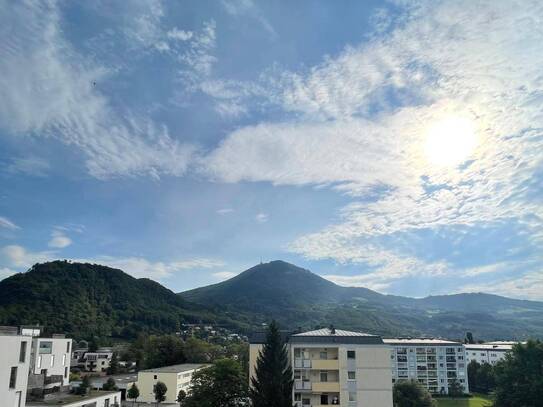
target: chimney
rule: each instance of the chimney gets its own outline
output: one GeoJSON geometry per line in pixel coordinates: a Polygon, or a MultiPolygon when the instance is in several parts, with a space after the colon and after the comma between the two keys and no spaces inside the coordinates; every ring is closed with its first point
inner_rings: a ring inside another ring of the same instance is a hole
{"type": "Polygon", "coordinates": [[[332,325],[330,325],[330,329],[329,327],[331,335],[335,335],[336,333],[335,327],[332,325]]]}

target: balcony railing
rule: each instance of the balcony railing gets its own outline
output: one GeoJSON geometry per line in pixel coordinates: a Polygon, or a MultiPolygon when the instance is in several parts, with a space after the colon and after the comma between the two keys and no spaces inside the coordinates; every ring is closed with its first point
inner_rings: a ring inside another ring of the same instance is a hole
{"type": "Polygon", "coordinates": [[[295,390],[311,390],[312,388],[312,384],[310,381],[304,380],[295,380],[294,386],[295,388],[295,390]]]}

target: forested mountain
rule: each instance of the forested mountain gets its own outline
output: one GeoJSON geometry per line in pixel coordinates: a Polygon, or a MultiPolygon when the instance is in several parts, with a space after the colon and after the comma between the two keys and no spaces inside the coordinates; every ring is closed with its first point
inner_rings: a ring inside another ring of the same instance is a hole
{"type": "Polygon", "coordinates": [[[434,296],[418,299],[381,294],[365,288],[339,286],[306,270],[282,261],[273,261],[250,268],[232,279],[220,283],[188,291],[180,294],[186,300],[201,304],[214,305],[223,310],[234,309],[255,324],[274,318],[290,328],[301,326],[305,328],[332,323],[347,329],[360,329],[385,335],[426,335],[462,338],[466,331],[472,331],[479,339],[520,338],[531,336],[543,337],[543,302],[517,300],[481,293],[434,296]]]}
{"type": "Polygon", "coordinates": [[[17,274],[0,281],[0,325],[43,324],[48,331],[67,333],[76,338],[83,338],[111,336],[129,338],[135,337],[141,332],[174,332],[182,322],[216,321],[226,322],[201,306],[191,304],[158,283],[148,279],[136,279],[120,270],[93,264],[72,263],[64,261],[54,261],[49,263],[37,264],[27,272],[17,274]]]}
{"type": "Polygon", "coordinates": [[[98,265],[55,261],[36,265],[27,272],[14,275],[0,282],[0,325],[42,324],[51,332],[65,332],[76,338],[106,337],[135,338],[140,332],[157,333],[175,332],[181,323],[202,322],[218,322],[246,332],[272,319],[277,319],[283,328],[311,328],[333,324],[344,329],[360,330],[390,336],[425,335],[462,339],[466,331],[471,331],[477,339],[522,339],[528,337],[543,337],[543,302],[516,300],[488,294],[460,294],[445,296],[434,296],[421,299],[384,295],[365,288],[339,286],[309,271],[281,261],[260,264],[227,281],[177,294],[149,279],[136,279],[120,270],[98,265]]]}

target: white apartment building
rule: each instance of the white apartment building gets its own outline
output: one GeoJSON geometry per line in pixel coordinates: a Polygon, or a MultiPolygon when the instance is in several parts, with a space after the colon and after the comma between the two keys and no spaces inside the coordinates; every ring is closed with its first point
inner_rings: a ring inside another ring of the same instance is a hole
{"type": "Polygon", "coordinates": [[[468,364],[474,360],[480,364],[487,363],[493,365],[505,358],[506,354],[512,351],[513,343],[504,342],[498,343],[469,344],[465,344],[466,354],[466,359],[468,364]]]}
{"type": "Polygon", "coordinates": [[[155,396],[153,390],[155,384],[160,381],[164,383],[167,387],[166,400],[161,404],[173,404],[178,405],[177,401],[177,397],[180,390],[188,391],[193,374],[197,371],[208,366],[204,364],[180,364],[169,366],[138,371],[137,385],[140,392],[140,396],[138,402],[155,403],[155,396]]]}
{"type": "Polygon", "coordinates": [[[31,337],[24,336],[20,335],[18,328],[8,327],[0,327],[0,402],[2,406],[9,407],[25,407],[29,364],[30,360],[31,337]]]}
{"type": "Polygon", "coordinates": [[[465,393],[469,393],[467,374],[467,362],[465,349],[463,343],[438,339],[410,339],[397,338],[395,339],[383,339],[384,343],[391,346],[390,355],[392,366],[392,376],[393,382],[404,380],[416,380],[427,388],[429,392],[436,394],[448,394],[448,385],[456,378],[464,388],[465,393]]]}
{"type": "MultiPolygon", "coordinates": [[[[346,407],[392,407],[392,381],[390,367],[390,349],[379,336],[330,328],[326,328],[307,332],[288,335],[285,338],[294,376],[293,403],[300,407],[316,407],[330,405],[340,405],[346,407]]],[[[265,334],[254,334],[250,341],[250,377],[254,376],[257,357],[265,341],[265,334]]]]}
{"type": "Polygon", "coordinates": [[[69,386],[69,378],[71,358],[72,339],[65,338],[65,335],[53,335],[49,338],[43,337],[34,337],[32,340],[32,350],[30,364],[29,389],[35,386],[41,388],[47,393],[50,389],[57,388],[61,388],[69,386]]]}

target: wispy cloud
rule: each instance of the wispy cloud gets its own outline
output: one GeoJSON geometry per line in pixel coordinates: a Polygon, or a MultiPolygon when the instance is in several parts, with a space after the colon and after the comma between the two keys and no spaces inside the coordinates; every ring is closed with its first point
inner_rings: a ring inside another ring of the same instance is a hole
{"type": "Polygon", "coordinates": [[[235,17],[249,17],[254,19],[269,33],[272,38],[276,38],[278,36],[276,31],[268,20],[257,6],[252,0],[222,0],[221,2],[223,6],[227,13],[235,17]]]}
{"type": "Polygon", "coordinates": [[[531,272],[514,277],[498,279],[488,283],[467,284],[459,287],[458,292],[482,292],[495,294],[513,298],[518,298],[535,300],[539,301],[543,301],[543,270],[536,270],[538,271],[531,272]]]}
{"type": "Polygon", "coordinates": [[[0,249],[0,259],[4,265],[11,268],[26,269],[37,263],[53,260],[56,255],[56,251],[46,251],[32,252],[21,246],[17,245],[9,245],[0,249]]]}
{"type": "Polygon", "coordinates": [[[269,215],[266,213],[259,213],[255,216],[255,220],[259,223],[264,223],[268,222],[269,218],[269,215]]]}
{"type": "Polygon", "coordinates": [[[220,215],[225,215],[233,212],[235,211],[231,208],[222,208],[216,211],[216,213],[220,215]]]}
{"type": "Polygon", "coordinates": [[[220,272],[212,273],[212,276],[221,281],[229,279],[239,274],[240,273],[235,272],[224,271],[220,272]]]}
{"type": "Polygon", "coordinates": [[[50,163],[45,159],[40,157],[34,156],[27,156],[23,157],[17,157],[12,159],[5,167],[6,172],[10,174],[20,174],[34,176],[39,177],[43,177],[47,175],[50,169],[50,163]]]}
{"type": "Polygon", "coordinates": [[[163,174],[180,175],[184,173],[195,148],[180,143],[171,137],[167,128],[148,119],[137,117],[129,112],[119,114],[94,84],[105,80],[110,73],[108,69],[90,62],[76,52],[64,37],[60,25],[60,13],[54,3],[14,3],[0,9],[0,24],[11,33],[0,46],[0,91],[3,96],[0,102],[0,127],[12,134],[52,137],[66,144],[77,147],[86,158],[86,163],[89,173],[99,178],[115,176],[149,175],[157,177],[163,174]]]}
{"type": "Polygon", "coordinates": [[[20,229],[20,227],[10,220],[8,218],[0,216],[0,228],[4,228],[12,230],[16,230],[20,229]]]}
{"type": "Polygon", "coordinates": [[[341,211],[341,221],[309,235],[302,236],[290,245],[290,249],[312,259],[326,259],[364,264],[371,268],[374,260],[361,255],[361,251],[373,246],[372,257],[381,252],[394,252],[394,257],[378,256],[382,266],[377,277],[389,275],[388,281],[403,277],[394,273],[395,267],[423,274],[427,271],[445,273],[446,261],[413,266],[408,259],[413,256],[390,249],[381,237],[460,226],[472,228],[514,221],[523,226],[536,245],[542,245],[543,207],[532,191],[542,182],[540,169],[543,158],[543,117],[539,106],[543,85],[538,67],[543,63],[543,54],[538,50],[543,39],[538,28],[543,12],[540,2],[528,1],[519,6],[513,3],[488,2],[438,2],[423,1],[404,4],[398,21],[388,21],[389,29],[359,46],[346,48],[341,54],[305,71],[284,73],[272,100],[285,110],[297,114],[294,121],[262,123],[234,130],[206,159],[207,171],[212,177],[228,182],[265,181],[278,185],[326,185],[353,197],[353,202],[341,211]],[[452,119],[472,122],[477,141],[474,148],[459,165],[443,166],[434,164],[424,149],[429,129],[452,119]]]}
{"type": "Polygon", "coordinates": [[[49,248],[54,248],[58,249],[67,247],[71,245],[72,244],[72,240],[67,236],[65,234],[63,230],[54,230],[51,234],[51,239],[48,243],[49,248]]]}

